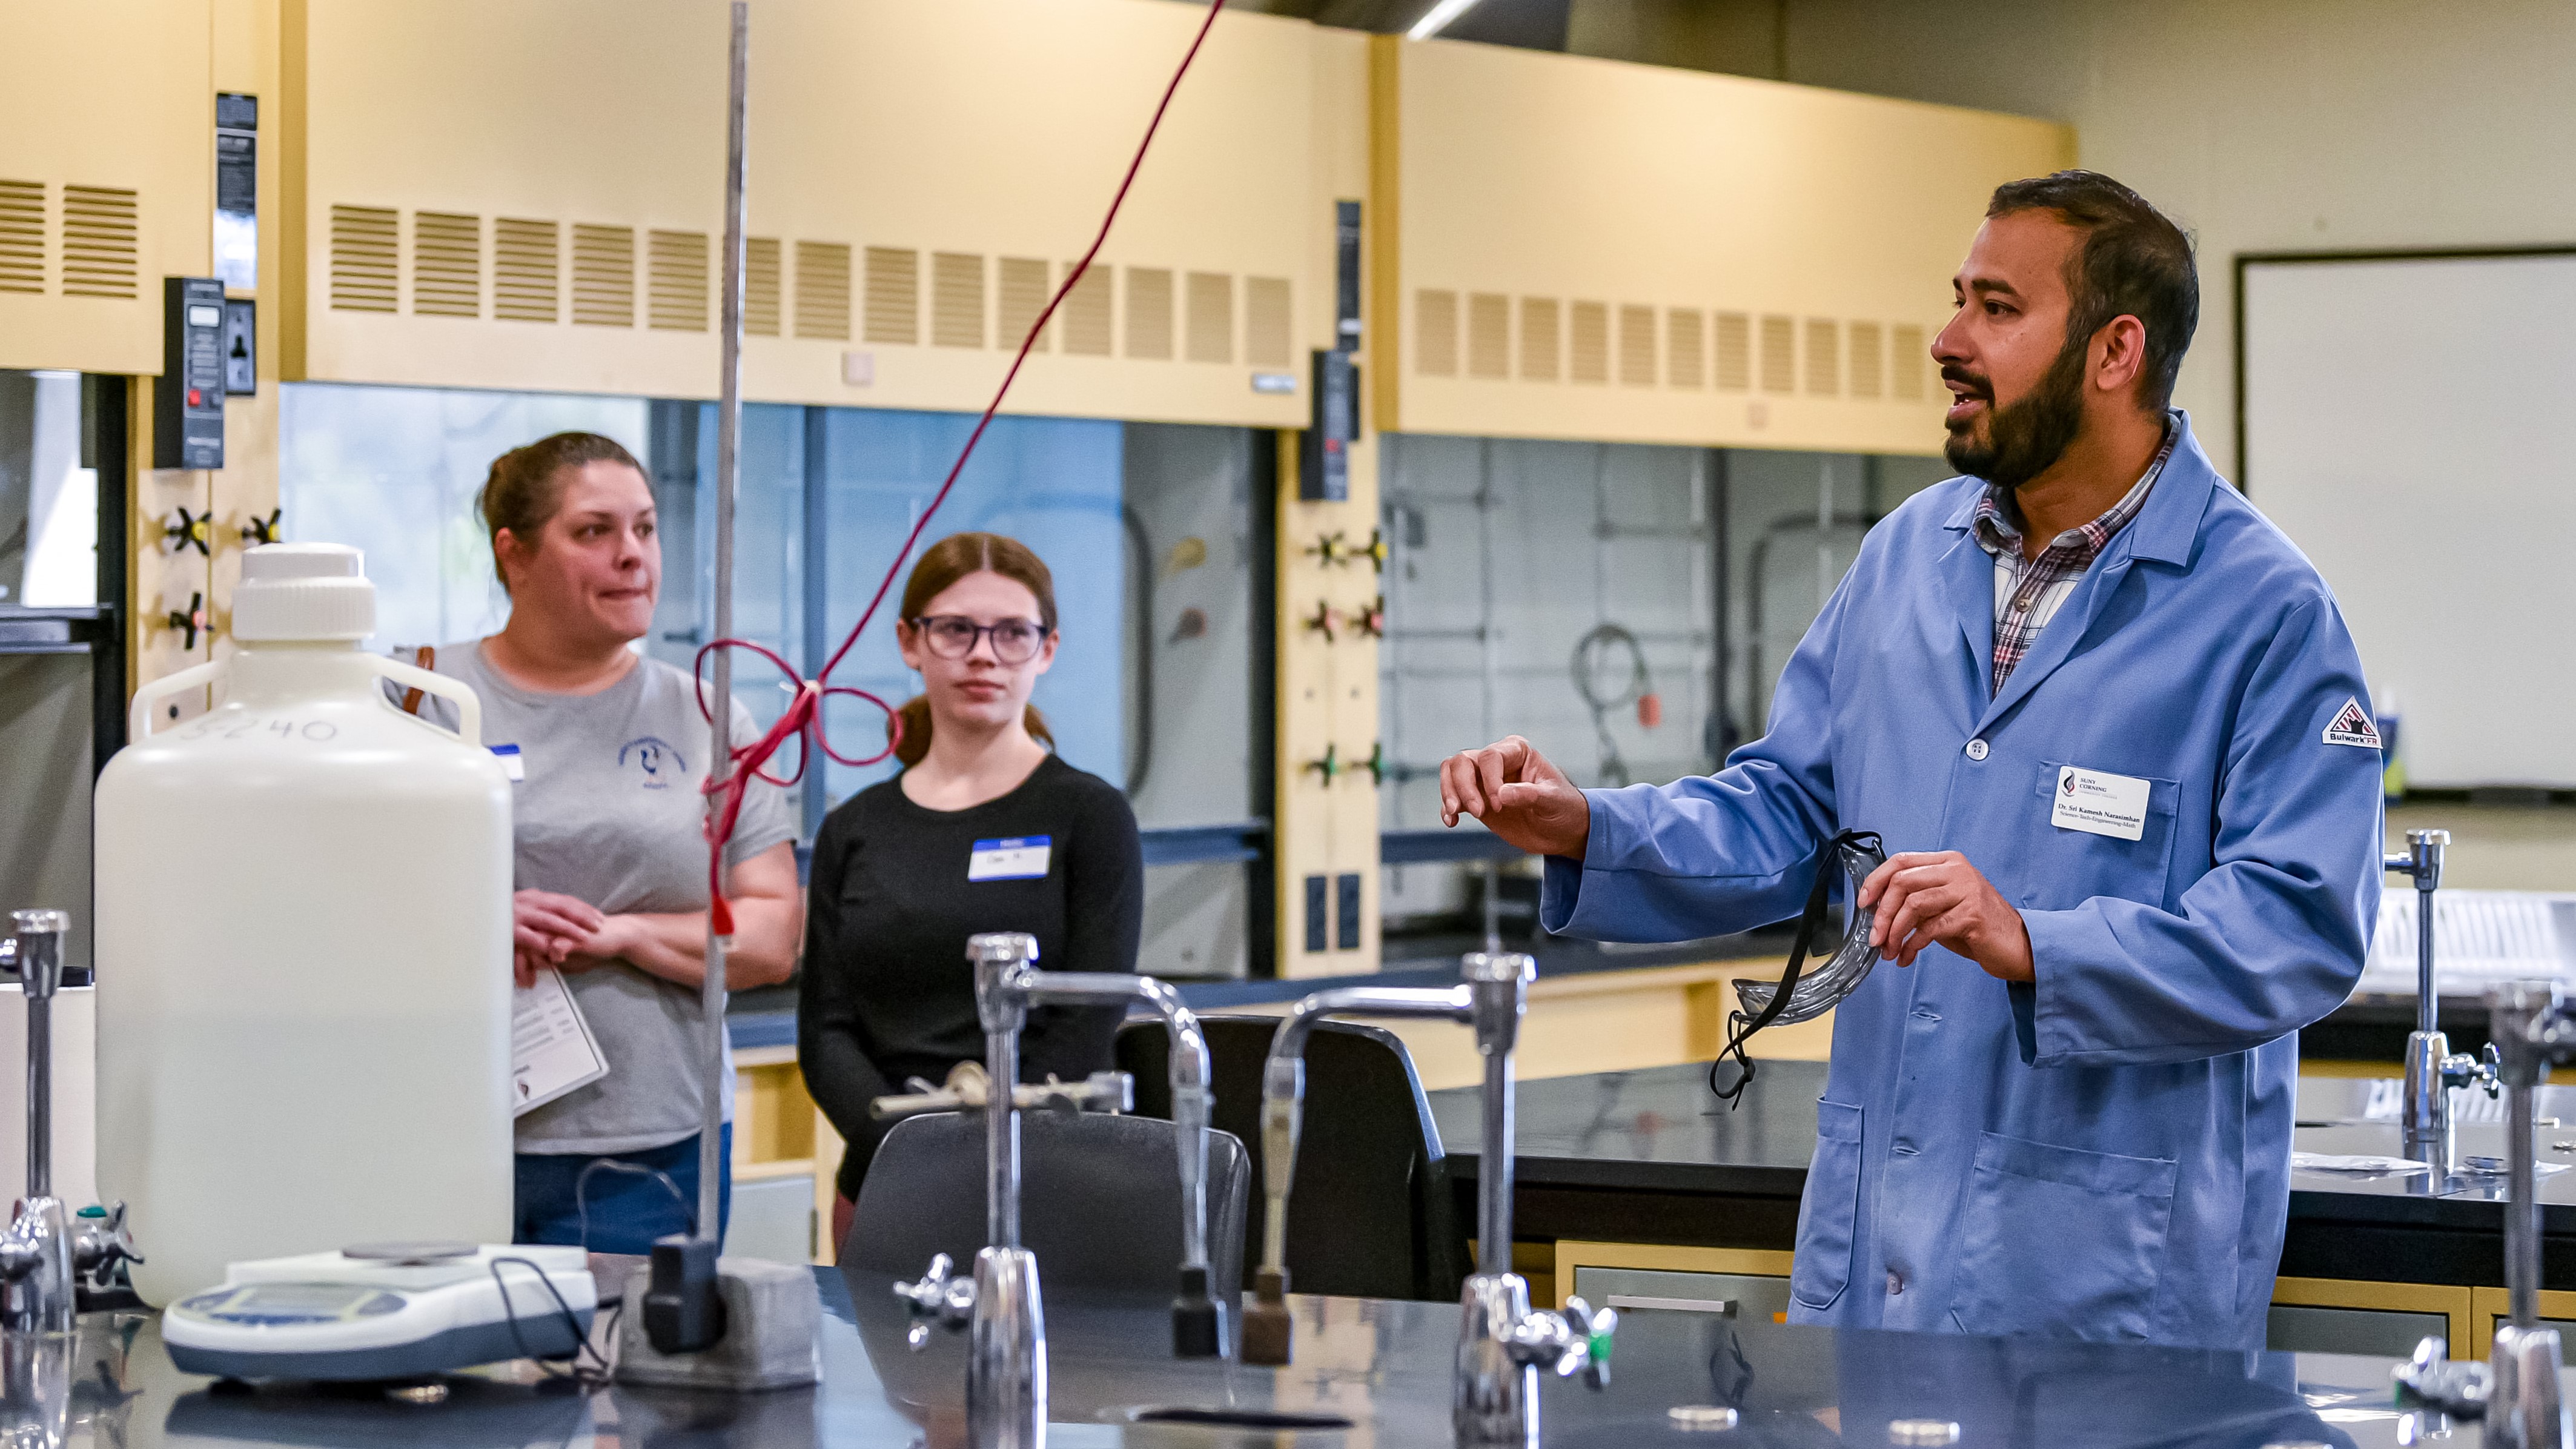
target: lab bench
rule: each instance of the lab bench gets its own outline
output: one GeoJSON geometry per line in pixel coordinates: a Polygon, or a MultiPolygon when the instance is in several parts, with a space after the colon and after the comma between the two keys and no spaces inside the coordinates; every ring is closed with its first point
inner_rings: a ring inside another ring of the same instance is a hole
{"type": "MultiPolygon", "coordinates": [[[[1736,1408],[1742,1424],[1721,1442],[1749,1446],[1887,1444],[1899,1419],[1957,1424],[1959,1446],[2333,1443],[2373,1449],[2420,1441],[2429,1427],[2389,1407],[2389,1361],[2380,1357],[2237,1353],[1822,1329],[1773,1324],[1765,1317],[1634,1312],[1620,1326],[1612,1384],[1603,1393],[1542,1375],[1542,1443],[1551,1446],[1628,1446],[1711,1441],[1671,1426],[1667,1410],[1685,1404],[1736,1408]]],[[[33,1428],[39,1443],[295,1446],[697,1446],[701,1449],[946,1445],[962,1442],[963,1335],[937,1334],[921,1354],[905,1348],[906,1319],[882,1279],[814,1270],[822,1305],[819,1387],[740,1396],[622,1387],[586,1394],[531,1384],[524,1364],[455,1379],[444,1403],[405,1405],[368,1390],[222,1386],[175,1370],[149,1314],[89,1315],[58,1363],[15,1362],[44,1393],[10,1397],[0,1429],[33,1428]]],[[[1449,1402],[1459,1309],[1447,1304],[1294,1297],[1294,1365],[1278,1369],[1170,1358],[1168,1300],[1050,1293],[1045,1309],[1050,1338],[1051,1444],[1060,1449],[1244,1449],[1293,1443],[1304,1449],[1403,1449],[1450,1445],[1449,1402]],[[1174,1409],[1234,1416],[1234,1423],[1181,1423],[1157,1417],[1174,1409]]],[[[2447,1442],[2468,1449],[2479,1436],[2464,1425],[2447,1442]]]]}
{"type": "MultiPolygon", "coordinates": [[[[1785,1312],[1786,1280],[1826,1068],[1821,1062],[1765,1061],[1733,1111],[1709,1092],[1704,1063],[1524,1081],[1517,1096],[1516,1260],[1554,1294],[1732,1303],[1736,1312],[1785,1312]]],[[[2274,1347],[2402,1354],[2426,1333],[2443,1333],[2459,1357],[2483,1357],[2504,1308],[2501,1177],[2455,1179],[2435,1193],[2426,1174],[2398,1178],[2294,1170],[2272,1328],[2274,1347]]],[[[2302,1077],[2294,1144],[2299,1151],[2393,1156],[2399,1151],[2395,1079],[2302,1077]]],[[[2543,1316],[2576,1318],[2576,1171],[2543,1171],[2543,1316]]],[[[1451,1183],[1462,1208],[1473,1204],[1479,1105],[1472,1089],[1431,1093],[1451,1183]]],[[[2576,1088],[2540,1088],[2538,1144],[2543,1164],[2576,1165],[2576,1088]]],[[[2475,1092],[2455,1096],[2462,1156],[2502,1153],[2501,1105],[2475,1092]]]]}

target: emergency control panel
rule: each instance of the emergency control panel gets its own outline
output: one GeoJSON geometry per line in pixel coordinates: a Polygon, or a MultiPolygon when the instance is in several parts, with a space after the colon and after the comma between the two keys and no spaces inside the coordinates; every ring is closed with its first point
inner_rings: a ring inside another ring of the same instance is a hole
{"type": "Polygon", "coordinates": [[[163,370],[155,385],[154,469],[218,469],[224,465],[225,337],[226,298],[223,284],[215,278],[165,277],[163,370]]]}

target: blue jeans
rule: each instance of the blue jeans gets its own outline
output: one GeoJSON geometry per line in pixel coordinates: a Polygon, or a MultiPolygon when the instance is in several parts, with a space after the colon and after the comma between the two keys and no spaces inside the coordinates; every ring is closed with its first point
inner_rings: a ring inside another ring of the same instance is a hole
{"type": "MultiPolygon", "coordinates": [[[[678,1142],[637,1152],[605,1155],[520,1153],[515,1156],[515,1242],[583,1246],[594,1252],[646,1255],[657,1237],[688,1232],[699,1199],[699,1133],[678,1142]],[[575,1187],[585,1167],[599,1161],[613,1161],[666,1174],[678,1196],[649,1174],[602,1168],[591,1175],[580,1195],[587,1205],[587,1239],[575,1187]]],[[[722,1135],[719,1240],[730,1217],[730,1123],[722,1135]]]]}

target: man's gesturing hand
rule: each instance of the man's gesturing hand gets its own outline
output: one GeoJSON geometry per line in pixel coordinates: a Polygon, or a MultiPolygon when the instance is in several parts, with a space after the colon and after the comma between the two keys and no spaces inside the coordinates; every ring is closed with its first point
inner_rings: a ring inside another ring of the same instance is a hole
{"type": "Polygon", "coordinates": [[[2036,979],[2030,942],[2023,919],[1961,853],[1902,852],[1887,859],[1862,884],[1858,904],[1875,910],[1870,943],[1886,958],[1909,967],[1924,946],[1936,943],[1975,962],[1991,975],[2006,981],[2028,982],[2036,979]]]}
{"type": "Polygon", "coordinates": [[[1588,840],[1588,804],[1584,795],[1523,737],[1514,735],[1490,746],[1453,755],[1442,763],[1440,776],[1443,825],[1454,827],[1462,813],[1474,816],[1510,845],[1535,854],[1583,857],[1588,840]]]}

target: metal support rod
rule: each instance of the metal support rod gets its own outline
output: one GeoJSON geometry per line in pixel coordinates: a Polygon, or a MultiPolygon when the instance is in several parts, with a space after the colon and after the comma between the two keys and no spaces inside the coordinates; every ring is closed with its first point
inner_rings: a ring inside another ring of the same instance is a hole
{"type": "Polygon", "coordinates": [[[2536,1088],[2516,1079],[2507,1085],[2505,1102],[2508,1197],[2506,1212],[2506,1272],[2511,1320],[2518,1328],[2534,1328],[2537,1323],[2537,1292],[2541,1277],[2541,1224],[2533,1153],[2536,1088]]]}
{"type": "Polygon", "coordinates": [[[1018,1027],[987,1033],[986,1141],[987,1153],[987,1238],[989,1247],[1016,1251],[1021,1245],[1020,1188],[1020,1121],[1013,1090],[1019,1076],[1018,1027]]]}
{"type": "Polygon", "coordinates": [[[51,1179],[53,1106],[51,1099],[51,997],[30,981],[25,993],[28,1125],[27,1136],[25,1195],[32,1198],[51,1197],[51,1179]]]}
{"type": "Polygon", "coordinates": [[[1509,1053],[1486,1054],[1482,1087],[1482,1154],[1477,1168],[1480,1181],[1478,1261],[1481,1274],[1498,1275],[1513,1272],[1512,1216],[1515,1181],[1515,1101],[1509,1053]]]}
{"type": "MultiPolygon", "coordinates": [[[[740,385],[745,289],[745,216],[747,172],[747,80],[748,4],[735,0],[730,10],[727,162],[720,323],[721,354],[715,504],[713,639],[732,637],[735,509],[738,487],[742,403],[740,385]]],[[[703,1093],[699,1153],[698,1237],[721,1240],[723,1218],[723,1126],[727,936],[719,935],[711,911],[702,991],[703,1093]]],[[[730,650],[717,649],[713,663],[713,697],[707,704],[710,721],[709,778],[720,783],[731,771],[730,733],[731,687],[730,650]]],[[[721,798],[710,794],[710,809],[721,798]]]]}
{"type": "Polygon", "coordinates": [[[2414,882],[2418,898],[2418,957],[2417,1030],[2429,1034],[2438,1028],[2438,991],[2435,973],[2435,920],[2434,895],[2438,879],[2429,879],[2419,872],[2415,874],[2414,882]]]}

